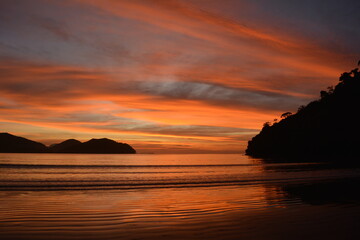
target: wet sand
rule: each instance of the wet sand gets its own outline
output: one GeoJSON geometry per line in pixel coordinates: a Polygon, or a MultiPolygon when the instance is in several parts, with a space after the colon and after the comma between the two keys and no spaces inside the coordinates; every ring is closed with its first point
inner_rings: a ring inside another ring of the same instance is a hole
{"type": "Polygon", "coordinates": [[[309,183],[290,186],[283,185],[259,186],[235,186],[163,189],[153,189],[98,191],[49,191],[27,192],[17,191],[1,192],[1,218],[0,231],[1,239],[187,239],[360,239],[360,223],[357,219],[360,215],[360,208],[358,195],[346,191],[356,191],[356,188],[343,190],[344,184],[355,188],[355,182],[343,181],[341,182],[327,182],[327,187],[335,186],[332,195],[327,192],[326,199],[312,195],[318,186],[322,188],[324,183],[313,184],[309,183]],[[337,196],[347,192],[346,196],[337,196]]]}
{"type": "Polygon", "coordinates": [[[107,156],[76,156],[42,155],[42,159],[35,155],[5,155],[0,161],[3,166],[0,170],[0,239],[57,239],[61,240],[74,239],[189,239],[252,239],[257,240],[268,239],[272,240],[289,239],[360,239],[360,195],[358,188],[360,181],[360,168],[336,168],[319,164],[263,164],[237,155],[201,156],[167,156],[133,156],[129,159],[107,156]],[[226,160],[219,164],[221,158],[226,160]]]}

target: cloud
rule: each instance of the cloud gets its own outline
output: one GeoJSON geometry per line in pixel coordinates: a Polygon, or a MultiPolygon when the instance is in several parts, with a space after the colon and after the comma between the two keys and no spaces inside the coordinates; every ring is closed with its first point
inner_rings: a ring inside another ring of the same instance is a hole
{"type": "Polygon", "coordinates": [[[326,70],[332,72],[332,68],[319,64],[318,60],[325,62],[330,66],[335,67],[334,61],[329,61],[330,57],[334,59],[342,56],[336,54],[305,38],[303,40],[298,36],[294,37],[284,32],[270,32],[266,30],[267,26],[248,27],[235,20],[201,9],[199,9],[189,3],[185,4],[178,1],[152,1],[148,2],[140,1],[124,1],[118,2],[96,1],[87,2],[105,11],[112,15],[148,23],[165,31],[169,31],[173,34],[182,34],[200,40],[205,43],[220,47],[225,51],[239,52],[244,57],[261,59],[264,61],[269,61],[289,67],[296,67],[304,70],[321,71],[326,70]]]}
{"type": "MultiPolygon", "coordinates": [[[[57,136],[69,136],[68,132],[76,132],[80,135],[92,135],[101,133],[129,139],[135,136],[140,137],[144,140],[137,139],[133,141],[143,146],[145,141],[158,138],[163,142],[172,142],[185,141],[197,144],[209,142],[216,143],[236,141],[248,139],[259,130],[250,127],[262,121],[260,116],[255,122],[253,113],[248,120],[239,114],[247,115],[241,110],[237,110],[238,106],[233,106],[226,110],[218,103],[230,101],[227,91],[233,94],[231,88],[202,83],[184,82],[179,82],[180,85],[162,87],[155,84],[164,83],[163,81],[144,86],[140,83],[116,81],[104,73],[77,67],[46,65],[6,59],[2,63],[0,69],[0,79],[6,79],[6,81],[0,81],[0,90],[1,96],[0,103],[1,121],[6,123],[21,124],[30,126],[34,129],[41,127],[47,129],[50,136],[54,130],[68,133],[57,134],[57,136]],[[230,123],[229,116],[236,114],[240,116],[240,120],[230,123]],[[223,116],[214,118],[214,114],[223,116]]],[[[36,133],[32,133],[28,136],[32,136],[36,133]]]]}
{"type": "Polygon", "coordinates": [[[275,93],[271,91],[241,88],[234,88],[220,84],[216,84],[207,82],[197,82],[174,80],[161,79],[140,81],[130,81],[113,79],[104,72],[94,71],[80,68],[48,65],[40,65],[25,63],[14,63],[4,62],[0,68],[0,77],[8,81],[0,81],[1,91],[3,94],[11,96],[27,103],[36,102],[39,104],[61,105],[72,104],[71,100],[89,99],[94,98],[99,100],[103,97],[103,100],[115,98],[128,95],[145,95],[149,97],[160,97],[170,99],[177,99],[203,101],[212,104],[228,106],[260,109],[267,110],[279,110],[284,111],[295,108],[310,99],[303,97],[297,97],[283,93],[275,93]]]}
{"type": "Polygon", "coordinates": [[[341,72],[350,69],[349,65],[360,51],[352,45],[359,41],[359,30],[351,25],[359,18],[349,6],[357,6],[357,2],[348,0],[344,3],[330,0],[328,4],[320,1],[245,1],[199,1],[125,0],[121,1],[103,0],[46,1],[42,0],[6,1],[0,2],[0,120],[7,123],[7,127],[24,130],[10,124],[22,124],[30,129],[43,129],[44,136],[60,131],[64,138],[70,132],[84,136],[105,134],[109,136],[126,138],[144,147],[150,146],[162,148],[171,147],[185,150],[190,148],[205,149],[208,143],[215,149],[235,149],[239,146],[243,147],[249,137],[261,128],[263,122],[268,121],[286,111],[293,111],[317,97],[318,91],[336,83],[341,72]]]}
{"type": "Polygon", "coordinates": [[[36,16],[32,16],[32,20],[42,28],[48,31],[53,34],[57,37],[65,41],[69,40],[71,36],[67,29],[67,27],[65,23],[62,23],[51,18],[47,17],[36,16]]]}
{"type": "Polygon", "coordinates": [[[147,94],[156,95],[171,98],[198,100],[221,105],[230,105],[248,108],[250,107],[260,109],[284,110],[288,109],[292,109],[299,105],[299,104],[309,100],[284,94],[277,94],[272,92],[260,91],[255,91],[247,89],[233,88],[228,87],[217,84],[213,84],[201,82],[163,81],[158,82],[145,82],[139,83],[139,90],[147,94]]]}

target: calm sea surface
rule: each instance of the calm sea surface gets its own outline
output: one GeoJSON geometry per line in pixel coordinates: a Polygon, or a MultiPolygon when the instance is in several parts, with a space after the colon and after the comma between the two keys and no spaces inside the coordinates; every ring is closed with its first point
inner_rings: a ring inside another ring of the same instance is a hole
{"type": "Polygon", "coordinates": [[[360,196],[359,192],[360,167],[335,167],[326,163],[265,164],[260,160],[236,154],[157,155],[153,154],[120,155],[46,154],[0,154],[0,239],[251,239],[360,239],[360,196]]]}

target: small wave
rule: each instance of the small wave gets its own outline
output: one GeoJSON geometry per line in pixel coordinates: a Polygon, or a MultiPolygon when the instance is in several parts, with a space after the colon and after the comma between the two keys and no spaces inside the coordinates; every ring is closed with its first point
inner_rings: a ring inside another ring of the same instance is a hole
{"type": "Polygon", "coordinates": [[[82,180],[66,181],[51,180],[47,181],[24,181],[14,180],[0,181],[0,191],[17,190],[45,191],[52,190],[95,190],[128,189],[151,188],[163,188],[186,187],[205,187],[220,186],[243,185],[274,184],[290,183],[292,182],[327,181],[337,179],[360,179],[359,175],[349,175],[345,177],[343,176],[330,176],[324,177],[312,176],[297,178],[299,177],[289,178],[275,178],[253,179],[238,179],[222,180],[216,179],[207,181],[201,180],[180,180],[178,179],[174,180],[160,181],[156,180],[152,181],[134,180],[130,181],[108,180],[104,181],[102,180],[80,181],[82,180]]]}
{"type": "MultiPolygon", "coordinates": [[[[92,171],[77,171],[79,172],[73,171],[74,172],[68,171],[65,172],[63,171],[54,172],[56,171],[49,172],[46,172],[46,170],[44,171],[31,171],[30,173],[32,174],[53,175],[63,175],[65,174],[70,175],[68,174],[75,175],[96,174],[106,175],[117,174],[168,174],[183,174],[198,173],[198,171],[163,171],[159,172],[153,171],[110,171],[106,172],[92,171]]],[[[16,174],[29,174],[29,173],[29,171],[24,170],[22,171],[16,171],[16,174]]],[[[214,173],[217,171],[201,171],[201,173],[214,173]]]]}
{"type": "MultiPolygon", "coordinates": [[[[194,167],[198,168],[219,167],[243,167],[260,166],[259,164],[223,164],[191,165],[80,165],[60,164],[0,164],[0,168],[190,168],[194,167]]],[[[290,166],[295,165],[295,166],[304,165],[308,165],[321,164],[319,163],[309,163],[297,164],[288,163],[284,164],[262,164],[261,166],[290,166]]]]}

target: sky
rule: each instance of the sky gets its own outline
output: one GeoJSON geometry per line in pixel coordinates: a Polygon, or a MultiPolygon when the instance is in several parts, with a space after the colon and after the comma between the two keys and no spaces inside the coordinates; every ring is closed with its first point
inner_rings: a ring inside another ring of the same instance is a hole
{"type": "Polygon", "coordinates": [[[7,132],[42,142],[48,145],[72,138],[84,141],[94,138],[109,138],[132,145],[140,153],[243,153],[249,140],[259,132],[265,122],[279,119],[283,112],[296,112],[298,107],[318,98],[320,90],[336,84],[341,73],[353,69],[360,58],[360,1],[348,0],[179,0],[0,0],[0,132],[7,132]]]}

